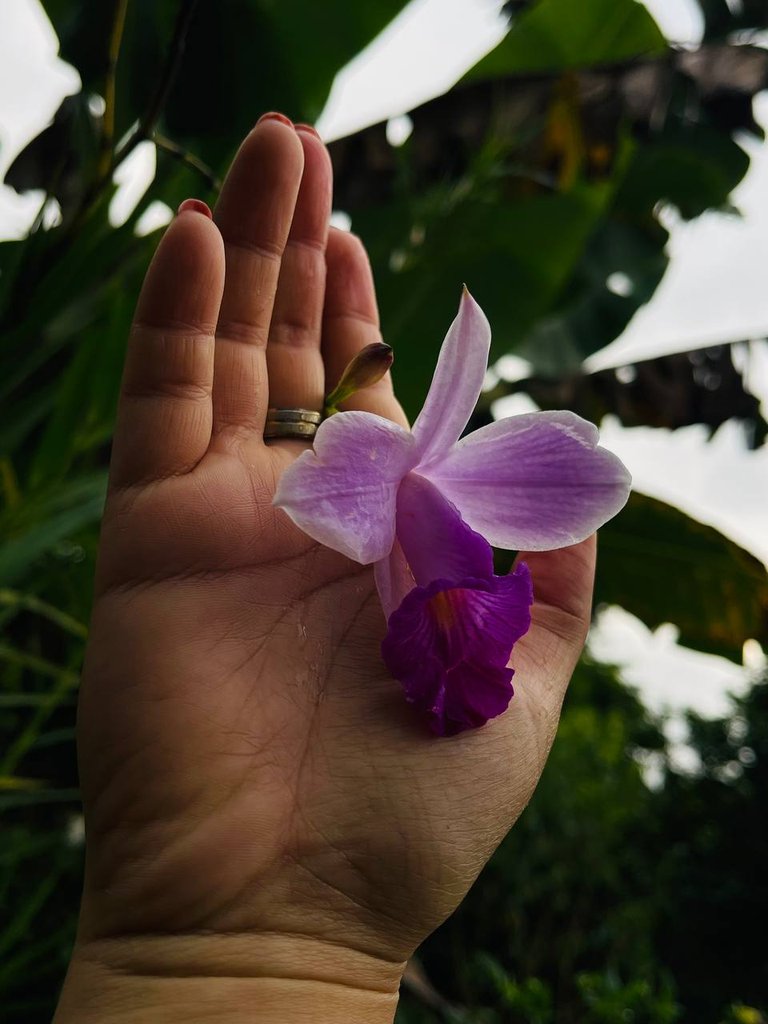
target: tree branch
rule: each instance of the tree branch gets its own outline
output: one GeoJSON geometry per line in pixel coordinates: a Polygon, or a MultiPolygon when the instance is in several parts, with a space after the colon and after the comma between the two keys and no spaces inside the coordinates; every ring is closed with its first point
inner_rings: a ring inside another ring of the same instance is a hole
{"type": "Polygon", "coordinates": [[[105,106],[102,125],[101,146],[98,168],[98,179],[100,180],[108,175],[112,161],[112,150],[114,142],[116,94],[116,76],[127,11],[128,0],[116,0],[115,15],[109,43],[107,69],[105,79],[104,94],[105,106]]]}
{"type": "Polygon", "coordinates": [[[198,0],[181,0],[171,41],[167,54],[165,64],[156,89],[144,114],[134,132],[116,153],[113,162],[113,169],[127,157],[139,143],[151,138],[166,102],[179,68],[186,44],[186,38],[198,0]]]}
{"type": "Polygon", "coordinates": [[[222,182],[213,170],[195,155],[156,131],[152,136],[152,140],[158,149],[165,152],[201,175],[210,189],[218,192],[221,188],[222,182]]]}

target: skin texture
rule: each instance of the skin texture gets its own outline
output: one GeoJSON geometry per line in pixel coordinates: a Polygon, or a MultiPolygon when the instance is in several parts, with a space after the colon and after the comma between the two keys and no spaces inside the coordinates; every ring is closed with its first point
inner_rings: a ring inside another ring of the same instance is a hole
{"type": "MultiPolygon", "coordinates": [[[[533,627],[514,650],[516,695],[507,713],[484,728],[442,741],[429,734],[383,666],[379,649],[385,626],[371,571],[313,543],[270,503],[278,478],[305,446],[297,441],[263,442],[267,406],[318,408],[354,352],[380,338],[372,278],[364,248],[354,236],[330,229],[331,169],[327,151],[314,132],[267,117],[245,139],[231,169],[212,221],[195,209],[184,209],[167,229],[147,275],[128,346],[80,707],[79,746],[87,832],[87,867],[79,936],[56,1021],[251,1021],[298,1020],[392,1021],[403,962],[455,908],[533,793],[555,733],[562,699],[589,624],[595,539],[567,550],[526,556],[534,581],[533,627]]],[[[345,404],[405,422],[388,377],[345,404]]]]}

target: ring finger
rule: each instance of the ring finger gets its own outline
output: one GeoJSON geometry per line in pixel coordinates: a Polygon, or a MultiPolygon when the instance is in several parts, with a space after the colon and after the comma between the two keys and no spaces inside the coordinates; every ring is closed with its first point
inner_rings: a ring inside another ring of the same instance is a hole
{"type": "Polygon", "coordinates": [[[325,386],[324,367],[320,349],[326,270],[325,252],[328,234],[332,192],[332,169],[329,155],[318,135],[308,126],[297,125],[297,130],[304,152],[304,169],[291,228],[283,256],[267,346],[267,362],[269,385],[269,406],[275,408],[298,408],[318,411],[322,409],[325,386]]]}

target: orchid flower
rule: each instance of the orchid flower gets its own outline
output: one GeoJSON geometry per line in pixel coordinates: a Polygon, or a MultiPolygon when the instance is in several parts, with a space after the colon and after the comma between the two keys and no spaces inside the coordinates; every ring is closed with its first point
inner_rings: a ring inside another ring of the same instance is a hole
{"type": "Polygon", "coordinates": [[[542,412],[502,419],[461,439],[480,394],[488,362],[491,332],[483,312],[465,288],[458,314],[444,341],[427,399],[411,431],[374,414],[358,411],[340,412],[321,423],[312,450],[304,452],[283,474],[274,499],[309,536],[362,564],[375,564],[376,583],[389,627],[381,649],[387,667],[403,684],[407,698],[424,712],[433,731],[444,736],[484,724],[507,709],[513,691],[508,663],[513,644],[529,629],[532,586],[524,563],[507,577],[494,576],[492,546],[514,550],[550,550],[583,541],[622,508],[629,494],[630,476],[619,459],[598,446],[598,429],[571,412],[542,412]]]}

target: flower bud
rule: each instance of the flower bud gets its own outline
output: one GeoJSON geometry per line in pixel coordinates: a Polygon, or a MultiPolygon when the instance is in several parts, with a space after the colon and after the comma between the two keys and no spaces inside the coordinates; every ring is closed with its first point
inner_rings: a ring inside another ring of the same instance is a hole
{"type": "Polygon", "coordinates": [[[329,416],[338,411],[338,405],[360,390],[372,386],[384,377],[392,365],[394,358],[393,349],[382,341],[364,347],[349,363],[344,371],[338,384],[325,400],[325,415],[329,416]]]}

